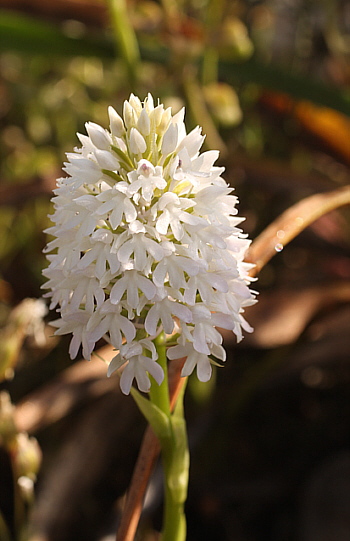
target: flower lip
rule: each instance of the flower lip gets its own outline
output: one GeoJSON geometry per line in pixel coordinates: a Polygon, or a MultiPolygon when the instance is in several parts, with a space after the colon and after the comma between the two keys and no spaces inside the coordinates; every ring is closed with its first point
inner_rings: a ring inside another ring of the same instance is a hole
{"type": "Polygon", "coordinates": [[[153,174],[155,173],[155,169],[153,165],[147,160],[145,159],[143,159],[139,161],[139,162],[137,170],[137,173],[147,177],[151,174],[153,174]]]}

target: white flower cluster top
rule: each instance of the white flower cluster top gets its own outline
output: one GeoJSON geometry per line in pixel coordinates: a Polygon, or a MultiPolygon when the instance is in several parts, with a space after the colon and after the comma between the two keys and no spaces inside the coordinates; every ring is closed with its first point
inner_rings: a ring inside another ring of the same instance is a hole
{"type": "Polygon", "coordinates": [[[213,165],[219,156],[217,151],[199,152],[204,139],[199,126],[186,135],[183,110],[172,117],[170,108],[164,109],[162,104],[155,105],[150,93],[143,103],[133,95],[124,103],[123,120],[113,108],[109,107],[110,132],[93,123],[86,123],[87,136],[78,134],[82,147],[67,155],[68,161],[64,169],[69,176],[58,180],[53,201],[55,210],[51,218],[54,225],[45,231],[55,237],[45,248],[50,265],[43,273],[49,279],[44,286],[52,300],[50,308],[56,307],[61,317],[55,322],[56,334],[73,334],[69,350],[71,358],[75,358],[81,345],[84,357],[89,359],[97,342],[103,337],[119,352],[110,363],[108,375],[126,363],[121,379],[121,390],[128,395],[135,377],[140,391],[148,391],[150,387],[149,373],[160,384],[164,376],[153,341],[161,331],[175,338],[167,353],[169,360],[187,356],[181,375],[188,376],[196,366],[198,378],[205,382],[211,377],[211,362],[226,360],[221,336],[216,327],[232,330],[240,341],[242,329],[251,330],[242,315],[244,308],[255,302],[255,296],[249,288],[248,265],[242,261],[249,243],[237,225],[243,220],[236,216],[236,197],[231,194],[232,190],[220,176],[224,169],[213,165]]]}

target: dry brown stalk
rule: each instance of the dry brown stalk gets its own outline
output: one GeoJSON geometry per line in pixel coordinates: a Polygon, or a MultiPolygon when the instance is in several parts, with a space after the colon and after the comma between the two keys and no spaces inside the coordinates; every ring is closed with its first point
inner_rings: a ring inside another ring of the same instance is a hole
{"type": "Polygon", "coordinates": [[[250,274],[253,276],[257,275],[270,259],[279,252],[302,231],[317,219],[331,211],[343,206],[350,204],[350,185],[333,191],[310,196],[297,203],[288,209],[268,226],[253,242],[247,255],[246,261],[255,265],[250,274]]]}

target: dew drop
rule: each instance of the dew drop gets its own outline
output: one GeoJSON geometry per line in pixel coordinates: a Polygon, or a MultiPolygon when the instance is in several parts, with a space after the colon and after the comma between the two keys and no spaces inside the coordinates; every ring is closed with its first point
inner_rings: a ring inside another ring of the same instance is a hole
{"type": "Polygon", "coordinates": [[[281,243],[277,243],[274,248],[275,248],[276,253],[277,252],[281,252],[283,249],[283,244],[281,243]]]}
{"type": "Polygon", "coordinates": [[[277,231],[277,236],[279,239],[283,239],[285,236],[285,232],[284,230],[281,230],[277,231]]]}

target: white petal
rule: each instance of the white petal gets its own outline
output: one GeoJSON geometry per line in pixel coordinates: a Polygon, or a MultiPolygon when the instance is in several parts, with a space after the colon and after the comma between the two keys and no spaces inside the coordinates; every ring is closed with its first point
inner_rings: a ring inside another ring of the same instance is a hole
{"type": "Polygon", "coordinates": [[[111,345],[116,349],[120,349],[121,346],[123,341],[121,332],[119,328],[119,327],[113,325],[113,320],[112,322],[109,331],[111,345]]]}
{"type": "Polygon", "coordinates": [[[138,387],[141,392],[149,392],[151,384],[150,380],[145,369],[141,366],[137,366],[135,369],[135,375],[138,387]]]}
{"type": "Polygon", "coordinates": [[[123,333],[128,343],[129,342],[130,342],[135,338],[136,334],[136,330],[134,324],[126,318],[122,316],[120,316],[120,326],[123,333]]]}
{"type": "Polygon", "coordinates": [[[109,151],[105,150],[96,150],[94,153],[97,161],[100,167],[107,170],[114,171],[118,170],[120,166],[119,162],[115,156],[109,151]]]}
{"type": "Polygon", "coordinates": [[[193,345],[194,349],[199,353],[204,353],[202,354],[208,355],[210,354],[210,350],[206,341],[206,337],[203,326],[202,324],[197,324],[193,332],[193,336],[194,340],[193,345]]]}
{"type": "Polygon", "coordinates": [[[116,255],[112,253],[108,253],[107,256],[107,258],[110,268],[111,275],[113,275],[117,273],[120,267],[120,263],[116,255]]]}
{"type": "Polygon", "coordinates": [[[191,323],[193,318],[191,310],[185,306],[179,303],[173,302],[172,303],[172,313],[180,319],[186,323],[191,323]]]}
{"type": "Polygon", "coordinates": [[[158,358],[157,350],[156,349],[155,345],[151,340],[147,339],[143,339],[139,341],[139,344],[143,347],[147,349],[151,352],[152,360],[157,360],[158,358]]]}
{"type": "Polygon", "coordinates": [[[134,250],[135,244],[132,239],[130,239],[122,245],[122,246],[118,251],[118,258],[121,263],[126,263],[129,259],[134,250]]]}
{"type": "Polygon", "coordinates": [[[134,366],[129,362],[126,367],[125,367],[121,376],[120,383],[120,387],[123,393],[123,394],[128,395],[130,392],[131,387],[135,374],[134,366]]]}
{"type": "Polygon", "coordinates": [[[213,355],[217,358],[224,362],[226,361],[226,353],[225,349],[221,346],[220,345],[212,344],[211,349],[213,355]]]}
{"type": "Polygon", "coordinates": [[[126,362],[125,360],[121,358],[120,354],[119,354],[113,358],[109,365],[107,373],[107,376],[110,377],[112,373],[120,368],[126,362]]]}
{"type": "Polygon", "coordinates": [[[133,204],[127,197],[125,197],[124,202],[124,212],[126,220],[129,223],[135,221],[137,217],[137,212],[134,205],[133,204]]]}
{"type": "Polygon", "coordinates": [[[149,280],[140,274],[138,277],[138,286],[147,298],[149,300],[150,300],[155,296],[156,292],[156,288],[154,284],[149,280]]]}
{"type": "Polygon", "coordinates": [[[185,357],[192,351],[193,351],[192,346],[191,344],[187,344],[186,346],[180,345],[178,345],[171,347],[167,350],[167,356],[169,360],[174,360],[179,359],[185,357]]]}
{"type": "Polygon", "coordinates": [[[217,313],[213,314],[211,320],[213,325],[216,326],[229,330],[233,329],[235,323],[233,318],[232,315],[217,313]]]}
{"type": "Polygon", "coordinates": [[[127,280],[125,276],[117,280],[117,281],[112,288],[110,295],[110,300],[112,304],[118,304],[121,299],[127,287],[127,280]]]}
{"type": "Polygon", "coordinates": [[[166,235],[167,233],[170,222],[170,216],[169,212],[166,208],[162,213],[156,220],[156,230],[161,234],[166,235]]]}
{"type": "Polygon", "coordinates": [[[190,158],[195,157],[203,143],[205,137],[201,135],[201,128],[197,126],[197,127],[192,130],[181,142],[179,146],[179,150],[186,148],[190,158]]]}
{"type": "Polygon", "coordinates": [[[81,344],[81,340],[79,336],[77,334],[73,334],[73,336],[70,343],[69,350],[69,354],[71,359],[74,360],[77,355],[81,344]]]}
{"type": "Polygon", "coordinates": [[[158,384],[159,385],[161,384],[164,378],[164,372],[161,366],[155,361],[147,357],[142,356],[142,360],[144,365],[147,370],[152,376],[158,384]]]}
{"type": "Polygon", "coordinates": [[[137,242],[135,243],[134,256],[135,269],[139,271],[143,271],[147,263],[147,254],[141,238],[141,242],[137,242]]]}
{"type": "Polygon", "coordinates": [[[165,157],[175,151],[177,145],[178,137],[178,133],[177,126],[172,123],[171,122],[168,128],[163,137],[163,140],[161,148],[162,155],[165,157]]]}
{"type": "Polygon", "coordinates": [[[195,355],[194,353],[188,357],[185,362],[182,369],[181,374],[182,377],[187,377],[191,375],[196,365],[196,358],[197,352],[195,355]]]}
{"type": "Polygon", "coordinates": [[[145,237],[143,241],[146,247],[148,252],[155,260],[155,261],[159,261],[163,258],[164,254],[164,252],[162,246],[156,242],[151,239],[149,239],[145,237]]]}
{"type": "Polygon", "coordinates": [[[194,276],[198,274],[199,270],[199,263],[195,261],[188,257],[185,257],[181,256],[179,257],[178,258],[178,263],[181,268],[188,274],[191,276],[194,276]]]}
{"type": "Polygon", "coordinates": [[[165,333],[170,335],[173,331],[174,327],[174,321],[170,311],[168,307],[165,308],[167,309],[161,309],[160,315],[163,327],[165,333]]]}
{"type": "Polygon", "coordinates": [[[167,271],[167,266],[165,261],[163,259],[157,266],[153,273],[153,280],[156,286],[161,288],[164,284],[165,278],[167,271]]]}
{"type": "Polygon", "coordinates": [[[200,355],[200,357],[197,363],[197,374],[199,381],[203,382],[207,382],[210,378],[212,373],[212,367],[208,357],[204,355],[200,355]]]}
{"type": "Polygon", "coordinates": [[[77,266],[78,266],[79,269],[84,269],[86,268],[95,260],[99,250],[97,245],[95,245],[92,249],[88,250],[80,260],[77,266]]]}
{"type": "Polygon", "coordinates": [[[159,306],[156,302],[151,308],[148,313],[145,320],[145,328],[148,334],[152,336],[156,334],[157,327],[159,319],[159,306]]]}
{"type": "Polygon", "coordinates": [[[113,229],[116,230],[117,228],[120,224],[122,220],[123,210],[122,204],[117,204],[119,205],[115,206],[112,212],[109,217],[109,221],[113,229]]]}
{"type": "Polygon", "coordinates": [[[133,281],[128,283],[127,290],[127,302],[130,308],[136,309],[139,301],[138,287],[136,283],[133,281]]]}

